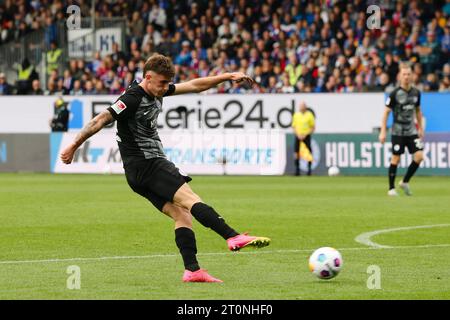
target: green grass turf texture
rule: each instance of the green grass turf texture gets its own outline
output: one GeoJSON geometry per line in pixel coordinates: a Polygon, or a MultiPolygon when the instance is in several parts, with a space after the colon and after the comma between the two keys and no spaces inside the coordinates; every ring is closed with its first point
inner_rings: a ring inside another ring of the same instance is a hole
{"type": "Polygon", "coordinates": [[[386,196],[387,177],[266,177],[198,176],[190,183],[193,189],[222,215],[229,224],[240,232],[248,231],[252,234],[271,237],[272,243],[269,247],[237,253],[229,252],[223,239],[210,230],[194,222],[200,265],[225,282],[221,284],[182,283],[183,264],[174,242],[173,222],[155,209],[143,198],[132,192],[122,175],[78,175],[8,174],[2,173],[0,180],[0,299],[311,299],[450,299],[450,246],[429,246],[450,244],[450,227],[398,231],[374,236],[371,241],[400,248],[372,249],[354,241],[355,237],[364,232],[391,228],[440,224],[450,224],[450,179],[443,177],[415,177],[411,184],[415,196],[407,197],[400,192],[398,199],[386,196]],[[307,260],[313,249],[329,245],[340,250],[344,260],[343,270],[336,278],[326,281],[317,279],[309,272],[307,260]],[[67,290],[67,268],[72,265],[79,266],[81,271],[81,290],[67,290]],[[367,269],[372,264],[381,268],[381,289],[367,289],[368,276],[367,269]],[[69,260],[11,263],[12,261],[85,258],[120,257],[115,259],[69,260]]]}

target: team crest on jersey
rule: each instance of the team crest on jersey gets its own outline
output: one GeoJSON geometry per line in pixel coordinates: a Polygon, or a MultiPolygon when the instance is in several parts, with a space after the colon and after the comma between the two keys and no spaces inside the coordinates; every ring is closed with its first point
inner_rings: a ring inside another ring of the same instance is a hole
{"type": "Polygon", "coordinates": [[[116,113],[116,114],[120,114],[121,112],[127,108],[126,104],[123,102],[119,100],[116,103],[111,106],[112,108],[116,113]]]}
{"type": "Polygon", "coordinates": [[[396,99],[398,102],[398,103],[403,104],[407,102],[407,98],[408,98],[407,94],[403,91],[400,90],[397,92],[396,99]]]}

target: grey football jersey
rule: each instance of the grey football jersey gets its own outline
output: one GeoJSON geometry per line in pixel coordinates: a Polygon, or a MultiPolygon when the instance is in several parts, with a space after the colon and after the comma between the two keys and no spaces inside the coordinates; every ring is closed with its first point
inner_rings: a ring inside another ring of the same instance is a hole
{"type": "Polygon", "coordinates": [[[415,114],[416,110],[420,105],[421,96],[420,91],[413,87],[408,91],[407,91],[400,87],[396,87],[390,94],[386,101],[386,106],[393,110],[393,118],[392,135],[401,136],[412,136],[417,134],[417,130],[415,122],[415,114]]]}
{"type": "MultiPolygon", "coordinates": [[[[166,157],[163,150],[163,146],[157,131],[157,120],[158,116],[162,110],[162,98],[154,97],[146,93],[144,89],[135,81],[130,86],[117,100],[108,110],[117,121],[117,131],[116,135],[122,159],[125,163],[128,158],[135,157],[148,159],[160,157],[166,157]]],[[[175,85],[170,83],[168,92],[164,96],[171,95],[175,90],[175,85]]]]}

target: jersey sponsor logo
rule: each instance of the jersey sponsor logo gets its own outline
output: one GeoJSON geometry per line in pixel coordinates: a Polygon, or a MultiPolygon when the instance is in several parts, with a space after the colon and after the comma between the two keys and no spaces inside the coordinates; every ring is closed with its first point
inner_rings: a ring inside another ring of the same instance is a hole
{"type": "Polygon", "coordinates": [[[116,103],[111,106],[112,108],[116,113],[117,114],[119,114],[127,108],[126,104],[120,100],[119,99],[116,103]]]}

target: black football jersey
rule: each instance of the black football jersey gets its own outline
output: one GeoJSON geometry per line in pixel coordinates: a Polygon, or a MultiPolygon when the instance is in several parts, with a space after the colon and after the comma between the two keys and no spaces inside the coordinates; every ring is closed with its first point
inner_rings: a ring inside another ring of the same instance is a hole
{"type": "MultiPolygon", "coordinates": [[[[108,108],[109,111],[117,122],[117,128],[116,139],[118,143],[121,155],[124,161],[130,157],[138,157],[148,159],[159,157],[166,157],[164,153],[162,144],[157,131],[157,120],[158,116],[162,110],[162,105],[163,99],[149,95],[135,80],[124,93],[117,99],[115,103],[108,108]]],[[[175,90],[175,85],[171,83],[168,90],[164,96],[170,96],[175,90]]]]}
{"type": "Polygon", "coordinates": [[[413,87],[408,91],[400,87],[396,87],[391,93],[387,99],[386,106],[392,109],[394,119],[392,129],[392,135],[401,136],[412,136],[417,134],[417,130],[415,122],[415,114],[416,110],[420,105],[421,95],[419,90],[413,87]]]}

